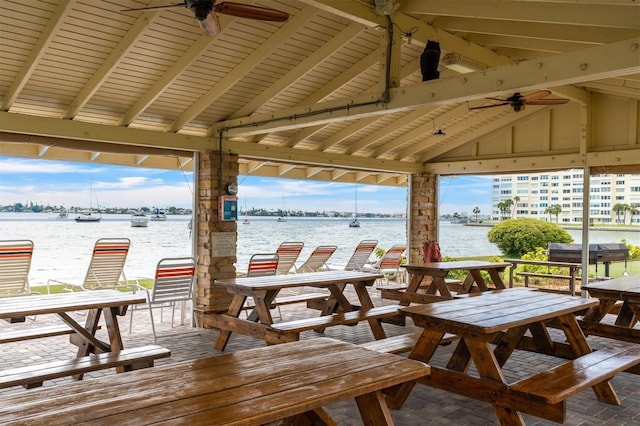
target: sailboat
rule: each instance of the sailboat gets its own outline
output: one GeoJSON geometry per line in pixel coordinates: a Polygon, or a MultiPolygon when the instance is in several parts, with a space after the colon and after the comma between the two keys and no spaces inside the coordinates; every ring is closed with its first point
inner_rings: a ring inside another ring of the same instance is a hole
{"type": "Polygon", "coordinates": [[[91,180],[90,189],[90,206],[89,210],[85,210],[80,212],[78,216],[74,220],[79,223],[86,222],[99,222],[101,219],[101,215],[99,211],[98,211],[97,215],[93,215],[92,202],[92,182],[91,180]]]}
{"type": "Polygon", "coordinates": [[[243,221],[243,224],[250,224],[250,222],[248,218],[248,212],[246,202],[246,198],[244,205],[245,203],[244,209],[245,213],[245,217],[243,221]]]}
{"type": "Polygon", "coordinates": [[[358,220],[357,198],[357,184],[355,187],[355,212],[354,217],[349,223],[349,227],[354,228],[358,228],[360,227],[360,223],[358,220]]]}
{"type": "Polygon", "coordinates": [[[282,211],[282,215],[279,216],[277,220],[277,222],[286,222],[286,210],[285,206],[284,195],[282,198],[283,206],[282,211]]]}

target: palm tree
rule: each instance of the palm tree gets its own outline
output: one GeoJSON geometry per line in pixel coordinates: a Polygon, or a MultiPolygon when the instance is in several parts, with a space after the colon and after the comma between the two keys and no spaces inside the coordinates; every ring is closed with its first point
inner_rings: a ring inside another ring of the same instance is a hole
{"type": "Polygon", "coordinates": [[[556,216],[556,223],[558,223],[558,215],[562,213],[562,209],[561,205],[557,204],[551,206],[549,206],[545,209],[545,213],[549,214],[549,219],[551,223],[551,216],[552,214],[556,216]]]}
{"type": "Polygon", "coordinates": [[[478,216],[480,212],[481,211],[479,207],[476,206],[473,210],[473,212],[475,215],[475,221],[477,224],[478,220],[478,216]]]}
{"type": "Polygon", "coordinates": [[[513,217],[516,218],[517,218],[517,204],[520,200],[520,197],[516,195],[513,199],[514,204],[513,217]]]}
{"type": "Polygon", "coordinates": [[[502,201],[501,201],[497,203],[497,207],[500,213],[501,220],[504,220],[505,217],[504,216],[506,209],[505,203],[502,201]]]}
{"type": "Polygon", "coordinates": [[[620,224],[620,214],[621,212],[625,212],[628,205],[620,203],[618,203],[614,205],[612,210],[616,213],[616,224],[620,224]]]}
{"type": "Polygon", "coordinates": [[[505,211],[505,216],[511,216],[511,209],[514,204],[514,203],[512,199],[508,199],[504,201],[505,211]]]}

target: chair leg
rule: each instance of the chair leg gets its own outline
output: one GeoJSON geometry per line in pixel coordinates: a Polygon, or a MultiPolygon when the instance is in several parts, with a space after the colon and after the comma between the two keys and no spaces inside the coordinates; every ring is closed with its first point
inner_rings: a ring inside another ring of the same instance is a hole
{"type": "Polygon", "coordinates": [[[156,331],[154,322],[152,306],[151,302],[148,302],[149,311],[153,335],[154,335],[154,343],[156,343],[157,339],[156,331]]]}
{"type": "Polygon", "coordinates": [[[129,330],[129,334],[133,333],[132,332],[133,312],[134,314],[135,309],[135,305],[131,305],[129,311],[130,309],[130,319],[129,330]]]}

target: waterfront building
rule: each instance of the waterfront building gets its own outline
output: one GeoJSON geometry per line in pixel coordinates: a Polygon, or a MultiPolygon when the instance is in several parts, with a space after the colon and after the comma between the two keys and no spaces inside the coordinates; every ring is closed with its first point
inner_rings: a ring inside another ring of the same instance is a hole
{"type": "MultiPolygon", "coordinates": [[[[491,219],[497,221],[509,218],[532,218],[564,224],[581,224],[583,212],[583,169],[571,169],[569,170],[538,173],[501,175],[493,177],[492,186],[492,210],[491,219]],[[553,206],[560,206],[556,215],[553,210],[553,206]],[[500,208],[507,201],[507,208],[500,208]]],[[[589,220],[591,224],[640,224],[640,214],[632,214],[640,209],[640,174],[603,174],[591,176],[589,200],[589,220]],[[615,205],[629,206],[625,211],[615,205]]]]}

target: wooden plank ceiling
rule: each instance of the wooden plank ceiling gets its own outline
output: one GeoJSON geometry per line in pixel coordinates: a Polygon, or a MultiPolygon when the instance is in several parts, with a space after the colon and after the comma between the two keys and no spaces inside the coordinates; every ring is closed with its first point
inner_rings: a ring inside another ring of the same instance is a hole
{"type": "MultiPolygon", "coordinates": [[[[497,132],[526,125],[527,120],[564,120],[571,141],[556,150],[552,140],[542,149],[526,152],[526,158],[542,156],[584,156],[590,153],[583,133],[591,131],[589,107],[594,99],[619,99],[627,103],[626,134],[637,135],[640,94],[640,3],[630,0],[266,0],[237,2],[279,9],[291,15],[285,23],[268,22],[219,14],[221,32],[213,37],[203,35],[189,8],[180,8],[131,13],[122,9],[173,4],[176,0],[3,0],[0,4],[0,155],[150,167],[191,169],[193,151],[222,149],[239,154],[242,174],[406,186],[408,174],[434,170],[441,173],[466,173],[469,161],[486,160],[490,166],[473,168],[473,172],[508,171],[508,159],[524,157],[517,149],[487,149],[481,144],[497,132]],[[550,97],[570,99],[566,105],[530,106],[517,113],[508,106],[470,110],[474,107],[496,103],[486,97],[502,97],[544,89],[554,92],[550,97]],[[423,82],[419,62],[427,40],[441,43],[440,79],[423,82]],[[464,73],[446,67],[444,57],[464,60],[479,71],[464,73]],[[578,124],[566,119],[574,109],[578,112],[578,124]]],[[[639,152],[637,136],[608,145],[607,151],[639,152]]]]}

